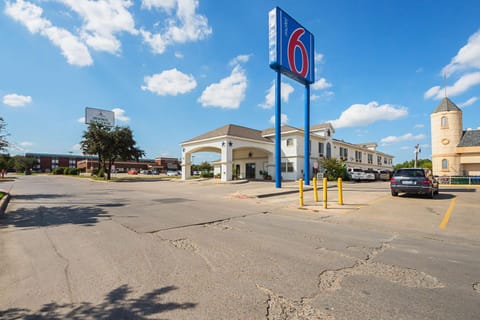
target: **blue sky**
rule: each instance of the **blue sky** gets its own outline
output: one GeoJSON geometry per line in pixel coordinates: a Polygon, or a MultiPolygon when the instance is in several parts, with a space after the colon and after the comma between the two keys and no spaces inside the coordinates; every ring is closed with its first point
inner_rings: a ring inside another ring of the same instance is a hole
{"type": "MultiPolygon", "coordinates": [[[[275,1],[269,0],[150,0],[134,1],[40,0],[2,1],[0,9],[0,114],[7,124],[11,154],[35,152],[82,154],[78,145],[86,126],[82,120],[86,107],[114,110],[118,125],[127,125],[133,130],[138,146],[145,150],[148,158],[181,156],[180,142],[230,123],[258,129],[273,127],[273,87],[275,72],[268,66],[268,12],[278,5],[315,35],[316,83],[311,86],[311,125],[331,121],[336,129],[335,137],[352,143],[377,142],[381,151],[395,156],[395,163],[412,160],[416,143],[422,146],[421,158],[430,158],[430,114],[443,97],[446,83],[448,97],[463,109],[464,128],[480,128],[480,36],[480,1],[378,0],[310,1],[294,0],[275,1]]],[[[304,86],[283,76],[282,107],[283,121],[292,126],[303,127],[304,86]]]]}

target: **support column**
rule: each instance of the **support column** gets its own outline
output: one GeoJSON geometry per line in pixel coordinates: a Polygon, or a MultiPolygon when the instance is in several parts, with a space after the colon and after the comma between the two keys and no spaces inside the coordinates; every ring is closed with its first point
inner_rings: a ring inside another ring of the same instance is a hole
{"type": "Polygon", "coordinates": [[[282,184],[281,169],[281,72],[277,71],[276,83],[275,100],[275,178],[276,188],[281,188],[282,184]]]}
{"type": "Polygon", "coordinates": [[[304,121],[304,181],[305,185],[310,185],[310,85],[306,83],[305,88],[305,99],[304,114],[305,112],[304,121]]]}
{"type": "Polygon", "coordinates": [[[231,141],[225,141],[222,143],[221,160],[221,181],[225,181],[224,182],[233,180],[232,179],[232,153],[233,145],[231,141]]]}
{"type": "Polygon", "coordinates": [[[190,178],[191,176],[191,153],[182,152],[182,175],[181,179],[184,180],[186,180],[190,178]]]}

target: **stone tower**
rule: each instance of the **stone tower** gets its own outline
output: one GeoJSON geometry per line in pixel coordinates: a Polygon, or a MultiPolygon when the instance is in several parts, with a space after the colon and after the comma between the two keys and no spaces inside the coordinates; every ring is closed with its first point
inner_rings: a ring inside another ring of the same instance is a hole
{"type": "Polygon", "coordinates": [[[431,138],[433,174],[440,176],[462,175],[460,161],[460,157],[456,150],[462,136],[463,129],[462,124],[462,110],[457,106],[446,96],[431,114],[431,138]]]}

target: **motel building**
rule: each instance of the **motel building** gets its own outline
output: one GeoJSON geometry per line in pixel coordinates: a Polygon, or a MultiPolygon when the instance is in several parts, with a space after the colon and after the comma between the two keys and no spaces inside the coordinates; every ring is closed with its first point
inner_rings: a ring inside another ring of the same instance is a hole
{"type": "MultiPolygon", "coordinates": [[[[211,152],[220,154],[220,160],[214,163],[215,173],[220,175],[221,181],[229,181],[237,179],[262,180],[265,178],[275,180],[275,128],[260,130],[230,124],[198,136],[181,143],[182,153],[182,180],[190,179],[192,160],[194,154],[200,152],[211,152]]],[[[393,156],[378,151],[376,142],[360,144],[354,144],[333,138],[335,131],[330,123],[310,126],[310,176],[313,177],[314,169],[319,169],[319,161],[324,158],[335,158],[343,160],[349,169],[357,168],[362,170],[393,171],[393,156]]],[[[303,178],[304,162],[304,130],[290,126],[285,125],[281,127],[281,163],[282,181],[293,181],[303,178]]]]}

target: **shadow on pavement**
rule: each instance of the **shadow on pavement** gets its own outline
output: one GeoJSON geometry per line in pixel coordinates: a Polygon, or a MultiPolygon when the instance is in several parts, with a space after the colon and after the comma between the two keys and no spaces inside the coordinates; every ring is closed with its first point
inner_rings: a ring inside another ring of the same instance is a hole
{"type": "Polygon", "coordinates": [[[62,319],[150,319],[150,317],[160,313],[178,309],[182,310],[195,308],[197,303],[179,303],[162,301],[162,295],[179,288],[174,286],[168,286],[154,290],[143,295],[138,298],[129,298],[128,296],[133,290],[127,285],[123,285],[109,292],[104,298],[103,302],[96,304],[85,302],[79,303],[59,304],[54,302],[43,305],[40,309],[36,311],[23,308],[12,308],[5,310],[0,310],[0,318],[8,320],[19,319],[33,320],[34,319],[47,319],[51,320],[62,319]]]}
{"type": "Polygon", "coordinates": [[[34,194],[16,195],[16,194],[12,197],[16,200],[27,200],[46,199],[53,199],[57,198],[66,197],[66,195],[58,194],[34,194]]]}
{"type": "Polygon", "coordinates": [[[5,228],[9,226],[17,227],[21,228],[57,226],[61,225],[72,224],[87,226],[92,226],[98,222],[100,218],[107,218],[112,217],[105,210],[95,207],[79,207],[71,206],[49,207],[42,206],[34,208],[21,208],[17,210],[8,212],[1,221],[0,228],[5,228]]]}

